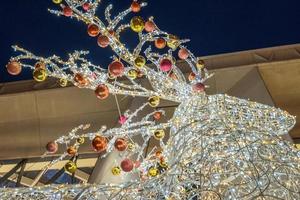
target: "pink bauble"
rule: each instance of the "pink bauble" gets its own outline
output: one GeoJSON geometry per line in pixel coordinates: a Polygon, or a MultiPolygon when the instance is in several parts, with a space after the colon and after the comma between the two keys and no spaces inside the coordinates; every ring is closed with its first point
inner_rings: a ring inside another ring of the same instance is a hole
{"type": "Polygon", "coordinates": [[[154,22],[149,20],[149,22],[148,20],[145,24],[145,27],[144,27],[147,32],[151,32],[155,30],[156,26],[155,26],[154,22]]]}
{"type": "Polygon", "coordinates": [[[56,143],[52,141],[50,142],[48,142],[46,146],[46,149],[48,153],[56,153],[58,149],[58,147],[57,143],[56,143]]]}
{"type": "Polygon", "coordinates": [[[161,60],[160,64],[160,68],[163,72],[167,72],[171,70],[172,66],[173,65],[171,60],[167,59],[162,59],[164,60],[161,60]]]}
{"type": "Polygon", "coordinates": [[[87,2],[85,2],[82,6],[82,8],[86,11],[88,11],[90,8],[90,4],[87,2]]]}
{"type": "Polygon", "coordinates": [[[189,53],[187,49],[185,48],[181,48],[178,53],[178,57],[183,60],[187,59],[189,55],[189,53]]]}
{"type": "Polygon", "coordinates": [[[134,164],[131,160],[126,158],[127,159],[124,159],[121,163],[121,167],[124,172],[129,172],[133,169],[134,165],[134,164]]]}
{"type": "Polygon", "coordinates": [[[194,92],[204,92],[205,88],[205,85],[204,84],[199,82],[199,83],[194,84],[192,87],[194,92]]]}
{"type": "Polygon", "coordinates": [[[125,124],[126,120],[127,122],[127,117],[123,115],[122,114],[119,118],[118,122],[122,125],[125,124]]]}

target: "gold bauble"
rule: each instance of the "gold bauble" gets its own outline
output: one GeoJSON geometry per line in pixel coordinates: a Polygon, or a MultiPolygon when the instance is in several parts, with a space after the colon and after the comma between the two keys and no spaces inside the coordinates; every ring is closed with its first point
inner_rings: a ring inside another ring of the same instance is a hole
{"type": "Polygon", "coordinates": [[[46,80],[47,76],[46,70],[42,68],[38,68],[33,71],[33,76],[34,80],[38,81],[36,82],[41,82],[46,80]]]}
{"type": "Polygon", "coordinates": [[[149,105],[152,107],[157,107],[159,105],[160,101],[160,97],[156,96],[153,96],[149,98],[148,101],[149,105]]]}
{"type": "Polygon", "coordinates": [[[59,4],[63,1],[61,0],[52,0],[52,2],[56,4],[59,4]]]}
{"type": "Polygon", "coordinates": [[[83,144],[85,142],[85,138],[83,137],[79,137],[77,140],[78,145],[79,144],[83,144]]]}
{"type": "Polygon", "coordinates": [[[134,69],[130,69],[127,74],[130,79],[136,79],[138,75],[138,72],[134,69]]]}
{"type": "Polygon", "coordinates": [[[76,164],[72,161],[70,161],[66,163],[64,167],[65,170],[70,173],[75,173],[76,169],[77,171],[77,167],[76,164]]]}
{"type": "Polygon", "coordinates": [[[154,138],[158,140],[163,139],[165,135],[165,131],[162,129],[158,129],[160,130],[155,130],[154,133],[154,138]]]}
{"type": "Polygon", "coordinates": [[[144,22],[143,18],[139,17],[140,16],[136,16],[132,18],[130,22],[130,26],[133,31],[135,32],[139,32],[143,31],[144,27],[144,22]]]}
{"type": "Polygon", "coordinates": [[[296,149],[300,150],[300,144],[294,144],[296,149]]]}
{"type": "Polygon", "coordinates": [[[167,46],[170,48],[174,49],[174,50],[180,45],[179,40],[179,38],[177,36],[169,34],[169,40],[167,42],[167,46]]]}
{"type": "Polygon", "coordinates": [[[159,174],[159,170],[158,169],[154,167],[150,167],[148,171],[148,175],[151,177],[155,177],[159,174]]]}
{"type": "Polygon", "coordinates": [[[198,69],[203,69],[205,65],[204,61],[199,58],[197,58],[197,62],[196,65],[198,69]]]}
{"type": "Polygon", "coordinates": [[[113,175],[116,175],[114,176],[119,175],[120,175],[121,171],[121,168],[117,166],[118,167],[113,167],[111,171],[113,175]]]}
{"type": "Polygon", "coordinates": [[[168,167],[168,166],[167,162],[166,162],[162,160],[159,162],[159,166],[163,168],[163,169],[167,169],[168,167]]]}
{"type": "Polygon", "coordinates": [[[59,80],[59,85],[62,87],[66,87],[68,83],[68,81],[66,79],[62,78],[59,80]]]}
{"type": "Polygon", "coordinates": [[[142,56],[139,55],[134,61],[134,66],[138,68],[139,68],[143,67],[146,63],[146,59],[142,56]]]}
{"type": "Polygon", "coordinates": [[[135,147],[136,146],[132,143],[128,143],[127,145],[127,149],[130,151],[133,151],[135,147]]]}

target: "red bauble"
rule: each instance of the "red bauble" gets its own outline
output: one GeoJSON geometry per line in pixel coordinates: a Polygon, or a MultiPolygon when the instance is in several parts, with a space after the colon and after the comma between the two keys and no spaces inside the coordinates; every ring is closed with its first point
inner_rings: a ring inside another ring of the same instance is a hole
{"type": "Polygon", "coordinates": [[[131,8],[132,12],[136,12],[135,13],[140,11],[141,9],[141,7],[139,3],[135,1],[131,4],[131,8]]]}
{"type": "Polygon", "coordinates": [[[50,141],[52,142],[48,142],[46,146],[46,149],[48,153],[56,153],[58,149],[58,146],[56,142],[50,141]]]}
{"type": "Polygon", "coordinates": [[[107,143],[108,143],[106,138],[102,136],[96,136],[92,141],[92,145],[95,151],[100,152],[105,151],[107,147],[107,143]]]}
{"type": "Polygon", "coordinates": [[[98,45],[103,48],[107,47],[109,44],[109,38],[108,37],[104,35],[100,35],[97,40],[98,45]]]}
{"type": "Polygon", "coordinates": [[[196,76],[194,72],[191,72],[188,77],[188,80],[191,81],[195,80],[196,76]]]}
{"type": "Polygon", "coordinates": [[[199,82],[199,83],[194,84],[192,87],[194,92],[203,92],[205,89],[205,85],[199,82]]]}
{"type": "Polygon", "coordinates": [[[160,68],[163,72],[167,72],[171,70],[172,66],[173,65],[171,60],[166,58],[164,60],[163,58],[160,62],[160,68]]]}
{"type": "Polygon", "coordinates": [[[156,120],[160,120],[160,119],[162,115],[162,113],[158,111],[153,114],[153,118],[156,120]]]}
{"type": "Polygon", "coordinates": [[[115,77],[119,77],[123,75],[125,68],[122,62],[118,61],[115,61],[111,63],[108,67],[109,73],[115,77]]]}
{"type": "Polygon", "coordinates": [[[88,11],[90,8],[90,4],[87,2],[85,2],[82,6],[82,8],[86,11],[88,11]]]}
{"type": "Polygon", "coordinates": [[[108,87],[104,84],[100,84],[100,86],[99,84],[95,90],[95,93],[97,97],[98,98],[102,100],[107,98],[109,95],[109,91],[108,87]]]}
{"type": "Polygon", "coordinates": [[[118,151],[122,151],[126,150],[127,146],[127,142],[126,139],[122,138],[118,138],[118,140],[117,138],[114,145],[115,147],[118,151]]]}
{"type": "Polygon", "coordinates": [[[84,87],[88,85],[89,84],[89,80],[85,78],[82,74],[78,73],[76,75],[75,73],[74,80],[75,82],[79,84],[76,86],[80,87],[84,87]]]}
{"type": "Polygon", "coordinates": [[[157,38],[159,39],[155,40],[155,47],[159,49],[161,49],[165,48],[166,44],[166,43],[165,39],[161,38],[157,38]]]}
{"type": "Polygon", "coordinates": [[[72,16],[73,12],[71,8],[69,6],[65,6],[63,9],[63,14],[67,17],[68,17],[72,16]]]}
{"type": "Polygon", "coordinates": [[[187,49],[185,48],[181,48],[178,52],[178,57],[183,60],[187,59],[189,55],[189,53],[187,49]]]}
{"type": "Polygon", "coordinates": [[[21,73],[22,69],[22,67],[20,63],[16,61],[10,61],[6,66],[8,73],[12,75],[17,75],[21,73]]]}
{"type": "Polygon", "coordinates": [[[95,24],[89,24],[88,27],[87,31],[89,35],[89,36],[94,37],[96,37],[100,32],[100,31],[99,27],[95,24]]]}
{"type": "Polygon", "coordinates": [[[121,167],[124,172],[129,172],[133,169],[134,165],[134,164],[131,160],[126,158],[127,159],[124,159],[121,163],[121,167]]]}
{"type": "Polygon", "coordinates": [[[147,32],[151,32],[155,30],[156,28],[156,27],[153,21],[148,20],[145,24],[145,27],[144,27],[147,32]]]}

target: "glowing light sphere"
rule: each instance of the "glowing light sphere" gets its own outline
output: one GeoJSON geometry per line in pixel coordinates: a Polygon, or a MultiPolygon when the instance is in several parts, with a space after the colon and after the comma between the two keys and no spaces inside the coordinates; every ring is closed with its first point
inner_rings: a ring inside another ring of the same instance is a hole
{"type": "Polygon", "coordinates": [[[178,52],[178,57],[183,60],[187,59],[189,57],[189,53],[187,49],[185,48],[181,48],[178,52]]]}
{"type": "Polygon", "coordinates": [[[45,69],[41,68],[36,68],[33,72],[33,77],[35,81],[40,82],[45,81],[47,77],[47,73],[45,69]]]}
{"type": "Polygon", "coordinates": [[[110,42],[108,37],[104,35],[99,35],[97,41],[98,45],[103,48],[107,47],[107,45],[108,47],[110,42]]]}
{"type": "Polygon", "coordinates": [[[160,140],[164,138],[165,136],[165,131],[162,129],[158,129],[160,130],[155,130],[153,135],[155,139],[160,140]]]}
{"type": "Polygon", "coordinates": [[[12,75],[19,75],[21,73],[22,69],[22,68],[21,64],[17,61],[10,61],[6,66],[8,73],[12,75]]]}
{"type": "Polygon", "coordinates": [[[65,78],[60,78],[59,81],[59,85],[62,87],[66,87],[68,83],[68,80],[64,79],[65,78]]]}
{"type": "Polygon", "coordinates": [[[143,67],[146,63],[146,59],[142,56],[140,55],[136,57],[134,61],[134,66],[138,68],[139,68],[143,67]]]}
{"type": "Polygon", "coordinates": [[[121,163],[121,167],[124,172],[128,172],[132,171],[133,167],[134,169],[134,163],[129,159],[128,158],[124,159],[121,163]]]}
{"type": "Polygon", "coordinates": [[[153,32],[156,28],[156,26],[154,22],[150,20],[148,20],[145,24],[145,31],[149,32],[153,32]]]}
{"type": "Polygon", "coordinates": [[[77,151],[75,147],[74,146],[70,146],[69,148],[68,146],[67,152],[68,154],[73,156],[74,155],[78,152],[77,151]]]}
{"type": "Polygon", "coordinates": [[[121,62],[117,60],[115,61],[113,61],[108,67],[108,69],[109,73],[115,77],[119,77],[123,75],[125,68],[122,62],[121,62]]]}
{"type": "Polygon", "coordinates": [[[122,151],[126,150],[127,146],[127,142],[126,139],[122,138],[118,138],[117,140],[116,138],[116,142],[115,140],[114,146],[118,151],[122,151]]]}
{"type": "Polygon", "coordinates": [[[106,150],[108,141],[107,140],[105,137],[101,136],[96,136],[92,141],[92,145],[95,151],[100,152],[102,152],[106,150]]]}
{"type": "Polygon", "coordinates": [[[69,17],[73,15],[73,11],[69,6],[65,6],[63,9],[63,15],[67,17],[69,17]]]}
{"type": "Polygon", "coordinates": [[[116,176],[121,174],[121,168],[117,166],[115,168],[114,166],[111,170],[112,174],[116,176]]]}
{"type": "Polygon", "coordinates": [[[130,79],[134,79],[133,80],[137,78],[138,74],[137,70],[133,69],[130,69],[127,74],[127,75],[130,79]]]}
{"type": "Polygon", "coordinates": [[[166,47],[166,42],[164,38],[159,38],[155,40],[155,44],[154,42],[156,48],[161,49],[162,49],[166,47]]]}
{"type": "Polygon", "coordinates": [[[199,82],[199,83],[194,84],[192,87],[193,91],[196,92],[204,92],[205,88],[205,85],[204,84],[199,82]]]}
{"type": "Polygon", "coordinates": [[[160,97],[156,96],[153,96],[148,99],[148,104],[152,107],[157,107],[159,105],[160,101],[160,97]]]}
{"type": "Polygon", "coordinates": [[[100,31],[99,27],[95,24],[89,24],[87,29],[88,35],[92,37],[96,37],[100,32],[100,31]]]}
{"type": "Polygon", "coordinates": [[[159,170],[155,167],[150,167],[148,170],[148,176],[152,177],[156,177],[159,173],[159,170]]]}
{"type": "Polygon", "coordinates": [[[132,12],[136,13],[140,11],[141,10],[141,6],[138,2],[134,1],[133,1],[131,5],[131,8],[132,12]]]}
{"type": "Polygon", "coordinates": [[[145,23],[144,22],[143,18],[138,16],[136,16],[132,18],[130,22],[130,26],[133,31],[139,33],[137,32],[142,32],[144,28],[145,23]]]}
{"type": "Polygon", "coordinates": [[[104,84],[99,84],[101,85],[98,85],[94,92],[98,99],[104,100],[105,99],[109,96],[109,91],[108,87],[104,84]]]}
{"type": "Polygon", "coordinates": [[[172,62],[170,59],[166,58],[165,58],[161,60],[160,63],[160,67],[161,71],[166,72],[170,71],[172,68],[173,63],[172,62]]]}
{"type": "Polygon", "coordinates": [[[52,153],[53,154],[57,152],[58,150],[58,144],[55,142],[51,141],[46,144],[46,149],[48,153],[52,153]]]}
{"type": "Polygon", "coordinates": [[[68,161],[65,165],[64,167],[65,171],[66,171],[72,174],[75,173],[76,169],[77,171],[77,165],[72,161],[68,161]]]}

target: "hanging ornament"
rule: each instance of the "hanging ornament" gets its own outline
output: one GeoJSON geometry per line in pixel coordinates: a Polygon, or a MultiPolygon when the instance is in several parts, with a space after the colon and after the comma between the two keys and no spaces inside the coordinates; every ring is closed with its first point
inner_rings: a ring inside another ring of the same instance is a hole
{"type": "Polygon", "coordinates": [[[88,11],[90,8],[90,3],[86,2],[82,5],[83,10],[88,11]]]}
{"type": "Polygon", "coordinates": [[[174,50],[180,45],[179,38],[177,36],[170,34],[169,33],[169,38],[167,42],[167,46],[172,49],[174,50]]]}
{"type": "Polygon", "coordinates": [[[154,22],[150,20],[148,20],[145,24],[145,31],[149,32],[153,32],[156,28],[156,26],[154,22]]]}
{"type": "Polygon", "coordinates": [[[185,48],[181,48],[178,52],[178,57],[183,60],[187,59],[189,55],[189,53],[187,49],[185,48]]]}
{"type": "Polygon", "coordinates": [[[142,78],[144,75],[142,71],[141,70],[137,70],[138,74],[137,75],[138,78],[142,78]]]}
{"type": "Polygon", "coordinates": [[[159,105],[160,101],[160,97],[156,96],[153,96],[148,99],[148,104],[152,107],[157,107],[159,105]]]}
{"type": "Polygon", "coordinates": [[[75,147],[74,146],[70,146],[69,148],[68,146],[67,152],[68,154],[73,156],[74,155],[78,152],[77,151],[75,147]]]}
{"type": "Polygon", "coordinates": [[[126,150],[127,146],[127,142],[126,139],[122,138],[118,138],[118,140],[117,138],[114,144],[115,148],[119,151],[123,151],[126,150]]]}
{"type": "Polygon", "coordinates": [[[58,144],[56,142],[50,141],[52,142],[48,142],[46,146],[46,149],[48,153],[52,153],[53,154],[57,152],[58,150],[58,144]]]}
{"type": "Polygon", "coordinates": [[[148,176],[152,177],[156,177],[159,173],[159,170],[155,167],[150,167],[148,170],[148,176]]]}
{"type": "Polygon", "coordinates": [[[76,73],[74,77],[74,81],[78,84],[79,87],[84,87],[88,85],[89,84],[89,80],[85,78],[82,74],[78,73],[76,73]]]}
{"type": "Polygon", "coordinates": [[[52,0],[52,2],[56,4],[59,4],[63,1],[61,0],[52,0]]]}
{"type": "Polygon", "coordinates": [[[160,140],[164,138],[165,136],[165,131],[162,129],[158,129],[160,130],[155,130],[153,136],[154,134],[154,138],[158,140],[160,140]]]}
{"type": "Polygon", "coordinates": [[[134,61],[134,66],[138,68],[139,68],[143,67],[146,63],[146,59],[142,56],[140,55],[136,57],[134,61]]]}
{"type": "Polygon", "coordinates": [[[197,57],[197,61],[196,65],[198,69],[203,69],[205,65],[204,61],[202,59],[198,58],[197,57]]]}
{"type": "Polygon", "coordinates": [[[115,175],[116,176],[121,174],[121,168],[117,166],[115,167],[113,167],[111,171],[113,175],[115,175]]]}
{"type": "Polygon", "coordinates": [[[63,12],[64,16],[68,17],[72,16],[73,12],[73,11],[69,6],[65,6],[63,9],[63,12]]]}
{"type": "Polygon", "coordinates": [[[65,165],[64,167],[65,171],[66,171],[72,174],[76,172],[75,171],[77,170],[77,168],[76,164],[72,161],[68,161],[65,165]]]}
{"type": "Polygon", "coordinates": [[[109,95],[109,91],[108,87],[104,84],[100,84],[100,86],[99,84],[95,90],[95,94],[97,97],[98,98],[102,100],[106,99],[109,95]]]}
{"type": "Polygon", "coordinates": [[[123,75],[125,68],[122,62],[121,62],[117,60],[115,61],[114,61],[108,66],[108,70],[110,74],[111,74],[115,77],[119,77],[123,75]]]}
{"type": "Polygon", "coordinates": [[[136,16],[132,18],[130,22],[130,26],[133,31],[139,33],[137,32],[142,32],[144,28],[144,22],[143,18],[139,17],[140,16],[136,16]]]}
{"type": "Polygon", "coordinates": [[[155,40],[155,47],[159,49],[161,49],[165,48],[166,44],[166,42],[164,38],[159,38],[155,40]]]}
{"type": "Polygon", "coordinates": [[[99,35],[99,36],[97,40],[98,45],[103,48],[107,47],[108,46],[110,42],[108,37],[104,35],[99,35]]]}
{"type": "Polygon", "coordinates": [[[37,62],[34,66],[35,69],[42,68],[42,69],[46,69],[46,66],[44,62],[37,62]]]}
{"type": "Polygon", "coordinates": [[[172,62],[170,59],[166,58],[165,58],[161,60],[160,63],[160,67],[161,71],[166,72],[170,71],[172,68],[173,63],[172,62]]]}
{"type": "Polygon", "coordinates": [[[161,168],[166,169],[168,168],[168,165],[166,161],[163,160],[165,159],[161,159],[159,163],[158,164],[161,168]]]}
{"type": "Polygon", "coordinates": [[[133,80],[137,78],[138,74],[137,70],[133,69],[130,69],[127,74],[127,75],[130,79],[134,79],[133,80]]]}
{"type": "Polygon", "coordinates": [[[128,143],[127,146],[127,150],[132,151],[134,150],[135,146],[133,143],[128,143]]]}
{"type": "Polygon", "coordinates": [[[131,5],[131,8],[132,12],[136,13],[140,11],[141,10],[141,6],[140,5],[137,1],[133,1],[131,5]]]}
{"type": "Polygon", "coordinates": [[[38,68],[34,70],[33,73],[33,77],[35,81],[40,82],[45,81],[47,77],[47,74],[45,69],[41,68],[38,68]]]}
{"type": "Polygon", "coordinates": [[[68,81],[66,79],[62,78],[60,78],[59,81],[59,85],[62,87],[66,87],[68,83],[68,81]]]}
{"type": "Polygon", "coordinates": [[[107,147],[107,143],[108,143],[106,138],[102,136],[96,136],[92,141],[92,145],[95,151],[100,152],[105,151],[107,147]]]}
{"type": "Polygon", "coordinates": [[[94,37],[96,37],[100,32],[100,31],[99,27],[95,24],[89,24],[88,27],[87,31],[89,35],[89,36],[94,37]]]}
{"type": "Polygon", "coordinates": [[[188,77],[188,80],[191,81],[195,80],[196,76],[194,72],[191,72],[188,77]]]}
{"type": "Polygon", "coordinates": [[[122,125],[126,123],[127,119],[127,117],[123,115],[122,114],[119,118],[118,122],[122,125]]]}
{"type": "Polygon", "coordinates": [[[196,92],[204,92],[205,89],[205,85],[202,83],[199,82],[197,83],[192,86],[193,91],[196,92]]]}
{"type": "Polygon", "coordinates": [[[133,169],[134,165],[134,163],[129,159],[128,158],[124,159],[121,163],[121,167],[124,172],[129,172],[133,169]]]}
{"type": "Polygon", "coordinates": [[[22,69],[22,68],[21,64],[17,61],[10,61],[6,66],[8,73],[12,75],[17,75],[21,73],[22,69]]]}
{"type": "Polygon", "coordinates": [[[153,118],[157,121],[161,119],[162,113],[159,111],[157,111],[153,114],[153,118]]]}
{"type": "Polygon", "coordinates": [[[85,138],[84,137],[80,137],[76,140],[77,142],[77,143],[81,145],[82,144],[85,142],[85,138]]]}
{"type": "Polygon", "coordinates": [[[155,157],[159,159],[162,157],[162,151],[159,151],[159,150],[155,152],[155,157]]]}

